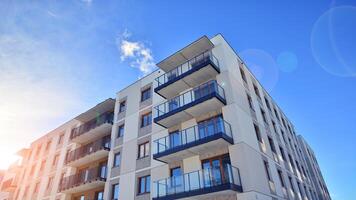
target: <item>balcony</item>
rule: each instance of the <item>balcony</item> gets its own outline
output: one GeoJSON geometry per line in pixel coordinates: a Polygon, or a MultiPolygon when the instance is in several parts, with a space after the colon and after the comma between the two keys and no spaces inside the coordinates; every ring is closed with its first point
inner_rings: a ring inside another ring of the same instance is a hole
{"type": "Polygon", "coordinates": [[[222,198],[243,191],[238,168],[234,167],[229,164],[222,168],[217,168],[205,169],[185,174],[181,176],[176,176],[165,179],[159,180],[153,183],[153,200],[163,200],[178,199],[182,199],[190,197],[194,197],[194,199],[205,199],[209,198],[214,199],[218,197],[222,198]]]}
{"type": "Polygon", "coordinates": [[[212,80],[188,91],[165,102],[156,106],[154,109],[155,111],[155,115],[154,122],[164,127],[168,128],[193,118],[209,112],[218,110],[222,108],[226,104],[224,88],[220,87],[215,80],[212,80]]]}
{"type": "Polygon", "coordinates": [[[65,162],[66,165],[74,167],[82,166],[91,162],[94,160],[99,160],[108,156],[110,149],[110,136],[108,136],[94,142],[87,144],[69,152],[67,154],[65,162]]]}
{"type": "Polygon", "coordinates": [[[101,115],[91,120],[76,128],[72,129],[71,136],[71,141],[78,143],[86,143],[92,140],[111,132],[111,130],[113,122],[113,114],[112,112],[108,112],[101,115]]]}
{"type": "Polygon", "coordinates": [[[153,147],[154,149],[153,158],[167,163],[171,163],[180,160],[196,155],[202,155],[207,152],[213,152],[220,149],[227,148],[231,144],[233,144],[233,140],[231,128],[230,124],[219,117],[211,123],[206,124],[202,125],[200,124],[169,135],[165,137],[158,139],[153,142],[154,146],[153,147]]]}
{"type": "Polygon", "coordinates": [[[66,177],[64,177],[61,181],[59,188],[59,192],[67,193],[70,194],[82,192],[105,186],[106,176],[106,168],[94,167],[96,168],[91,168],[80,172],[76,174],[66,177]]]}
{"type": "Polygon", "coordinates": [[[8,180],[7,180],[2,183],[2,188],[1,186],[0,191],[9,192],[13,192],[15,191],[17,186],[14,182],[15,182],[13,178],[12,178],[8,180]]]}
{"type": "Polygon", "coordinates": [[[212,53],[211,51],[207,51],[191,59],[177,67],[160,76],[155,79],[157,86],[154,90],[159,94],[165,98],[169,98],[177,95],[181,92],[189,88],[195,87],[199,85],[208,80],[215,78],[218,73],[220,73],[219,63],[216,57],[212,53]]]}

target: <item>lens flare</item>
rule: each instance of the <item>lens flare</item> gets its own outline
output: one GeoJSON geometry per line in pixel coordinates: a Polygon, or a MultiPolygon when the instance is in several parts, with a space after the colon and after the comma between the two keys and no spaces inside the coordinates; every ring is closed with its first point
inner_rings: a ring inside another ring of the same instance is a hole
{"type": "Polygon", "coordinates": [[[339,7],[335,7],[330,9],[321,16],[319,18],[314,24],[311,35],[311,48],[314,57],[320,66],[327,72],[333,75],[345,77],[356,77],[356,36],[356,28],[355,24],[356,20],[356,7],[348,6],[341,6],[339,7]]]}

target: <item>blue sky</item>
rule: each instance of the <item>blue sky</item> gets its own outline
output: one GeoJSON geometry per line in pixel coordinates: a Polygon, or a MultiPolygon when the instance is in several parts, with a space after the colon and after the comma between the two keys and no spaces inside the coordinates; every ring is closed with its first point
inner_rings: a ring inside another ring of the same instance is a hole
{"type": "Polygon", "coordinates": [[[355,183],[356,175],[356,151],[353,144],[356,139],[356,103],[356,47],[356,1],[350,1],[257,1],[220,1],[216,3],[205,1],[108,1],[91,0],[63,1],[9,1],[5,0],[0,2],[0,12],[2,16],[0,23],[0,110],[0,152],[2,168],[13,158],[9,156],[20,148],[86,109],[109,97],[115,97],[116,92],[155,68],[154,64],[182,47],[203,35],[213,36],[220,32],[242,57],[294,124],[299,134],[303,135],[313,147],[330,191],[334,200],[356,199],[355,183]]]}

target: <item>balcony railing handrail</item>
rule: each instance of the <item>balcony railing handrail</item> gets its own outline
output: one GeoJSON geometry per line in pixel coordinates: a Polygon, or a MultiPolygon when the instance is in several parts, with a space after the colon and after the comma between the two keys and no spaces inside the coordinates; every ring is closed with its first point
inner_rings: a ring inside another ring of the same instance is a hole
{"type": "Polygon", "coordinates": [[[70,162],[74,161],[81,158],[98,151],[104,149],[110,150],[109,149],[111,148],[109,146],[105,146],[105,144],[110,144],[110,136],[107,136],[100,139],[85,145],[77,148],[67,153],[65,162],[66,164],[70,162]]]}
{"type": "Polygon", "coordinates": [[[83,124],[78,127],[72,129],[70,138],[72,139],[85,133],[103,124],[108,123],[112,124],[113,122],[113,116],[114,116],[113,112],[106,112],[108,113],[104,113],[97,117],[83,124]]]}
{"type": "Polygon", "coordinates": [[[95,167],[88,169],[86,173],[86,171],[81,171],[72,175],[62,178],[60,184],[60,191],[63,191],[70,188],[84,184],[92,181],[99,180],[106,180],[106,171],[104,175],[101,172],[101,167],[95,167]]]}
{"type": "Polygon", "coordinates": [[[220,167],[215,169],[213,168],[197,170],[192,172],[186,173],[180,176],[174,176],[158,180],[153,182],[154,190],[153,197],[163,197],[169,195],[192,191],[226,184],[231,184],[242,187],[240,173],[238,168],[231,165],[232,164],[227,164],[221,169],[220,167]],[[178,184],[176,183],[178,179],[178,184]]]}
{"type": "Polygon", "coordinates": [[[214,129],[213,132],[207,132],[205,131],[208,126],[211,126],[211,124],[197,125],[184,129],[180,131],[174,132],[174,134],[177,134],[179,138],[179,142],[178,144],[171,141],[173,137],[170,135],[154,140],[153,142],[156,146],[154,154],[156,154],[164,152],[171,149],[180,147],[197,141],[201,140],[205,138],[219,134],[224,134],[231,138],[233,138],[232,133],[231,124],[225,121],[224,119],[220,118],[216,118],[216,120],[213,120],[214,129]],[[202,127],[204,131],[199,131],[202,127]]]}
{"type": "Polygon", "coordinates": [[[224,88],[223,88],[218,84],[216,80],[211,80],[209,81],[189,90],[168,100],[167,100],[160,104],[159,104],[153,108],[156,110],[156,117],[158,117],[169,112],[177,109],[181,107],[197,100],[205,97],[213,93],[217,93],[218,94],[224,99],[225,99],[225,93],[224,88]]]}
{"type": "Polygon", "coordinates": [[[211,50],[204,52],[190,59],[184,63],[179,65],[173,69],[167,72],[156,78],[155,79],[158,85],[159,86],[167,82],[172,79],[172,78],[177,77],[189,71],[195,66],[205,60],[208,59],[214,63],[216,67],[220,68],[218,59],[214,56],[211,50]]]}

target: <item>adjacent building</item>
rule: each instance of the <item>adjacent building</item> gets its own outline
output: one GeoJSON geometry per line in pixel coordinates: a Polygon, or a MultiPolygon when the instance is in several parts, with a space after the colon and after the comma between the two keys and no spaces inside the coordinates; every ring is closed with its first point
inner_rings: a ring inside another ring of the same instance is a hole
{"type": "Polygon", "coordinates": [[[205,35],[157,64],[159,69],[118,92],[115,99],[107,99],[32,143],[30,148],[19,151],[23,159],[10,184],[4,179],[1,189],[12,193],[8,199],[25,200],[35,199],[46,200],[119,200],[215,199],[248,200],[252,199],[271,200],[288,199],[311,200],[328,200],[330,197],[314,154],[309,146],[301,136],[297,136],[293,125],[248,69],[226,40],[219,34],[210,39],[205,35]]]}

